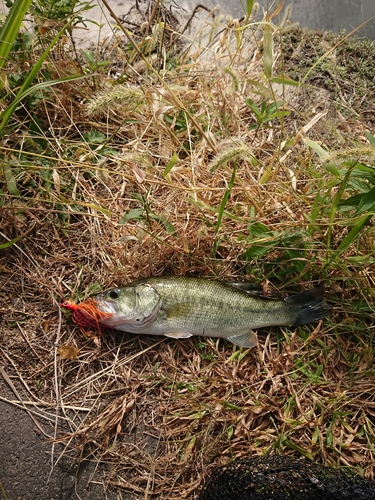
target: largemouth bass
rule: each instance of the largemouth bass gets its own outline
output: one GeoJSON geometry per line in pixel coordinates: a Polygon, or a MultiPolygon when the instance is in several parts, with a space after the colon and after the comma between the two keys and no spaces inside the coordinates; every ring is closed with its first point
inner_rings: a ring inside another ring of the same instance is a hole
{"type": "Polygon", "coordinates": [[[323,301],[323,288],[317,288],[291,296],[284,300],[267,299],[251,296],[240,288],[227,283],[192,277],[176,276],[140,279],[120,288],[111,289],[90,299],[95,302],[98,313],[95,320],[99,326],[127,332],[140,334],[163,335],[174,338],[187,338],[192,336],[215,337],[224,338],[241,347],[249,348],[257,345],[257,336],[252,330],[272,326],[295,326],[307,324],[323,318],[330,314],[332,307],[323,301]]]}

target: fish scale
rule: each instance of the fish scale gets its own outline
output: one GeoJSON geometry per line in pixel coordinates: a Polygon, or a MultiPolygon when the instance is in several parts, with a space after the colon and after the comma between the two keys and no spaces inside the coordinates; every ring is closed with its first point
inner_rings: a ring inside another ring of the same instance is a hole
{"type": "Polygon", "coordinates": [[[262,312],[264,301],[251,299],[246,293],[226,284],[208,281],[204,287],[199,279],[185,279],[175,279],[175,288],[164,289],[163,282],[151,281],[152,285],[163,298],[163,308],[167,317],[161,315],[156,320],[154,326],[162,329],[166,322],[174,321],[175,328],[200,328],[206,332],[215,330],[220,331],[235,328],[244,328],[244,321],[252,324],[252,328],[258,328],[265,325],[269,326],[273,324],[272,318],[275,312],[279,312],[278,321],[289,322],[292,313],[285,305],[281,310],[279,302],[270,301],[266,317],[262,312]],[[179,286],[184,290],[184,294],[178,293],[179,286]]]}

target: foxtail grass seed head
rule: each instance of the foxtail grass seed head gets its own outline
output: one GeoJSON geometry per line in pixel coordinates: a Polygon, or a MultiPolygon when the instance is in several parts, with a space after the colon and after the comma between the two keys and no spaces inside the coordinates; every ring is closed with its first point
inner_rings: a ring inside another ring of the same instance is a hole
{"type": "Polygon", "coordinates": [[[101,112],[105,112],[109,109],[130,108],[134,110],[145,104],[146,100],[145,96],[139,87],[124,85],[114,85],[112,88],[101,91],[97,93],[89,99],[86,105],[86,108],[89,114],[95,114],[101,112]]]}
{"type": "Polygon", "coordinates": [[[234,160],[240,158],[248,160],[253,164],[257,162],[251,149],[244,143],[241,141],[235,140],[233,141],[227,141],[221,145],[219,152],[215,155],[213,159],[209,165],[210,171],[214,172],[216,170],[221,166],[225,165],[229,162],[234,160]]]}

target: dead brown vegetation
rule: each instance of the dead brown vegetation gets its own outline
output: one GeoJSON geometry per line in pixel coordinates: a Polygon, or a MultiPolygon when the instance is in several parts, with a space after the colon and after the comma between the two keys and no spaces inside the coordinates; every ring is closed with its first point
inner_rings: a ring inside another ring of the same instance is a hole
{"type": "MultiPolygon", "coordinates": [[[[373,355],[373,226],[337,260],[329,261],[332,249],[327,248],[327,230],[332,227],[332,241],[340,242],[349,230],[340,214],[330,221],[329,195],[313,222],[310,217],[320,192],[328,192],[329,174],[303,141],[305,135],[332,150],[354,148],[365,143],[368,124],[355,115],[345,116],[336,97],[326,91],[322,106],[317,101],[318,87],[269,86],[264,77],[262,31],[250,32],[239,44],[233,26],[227,26],[207,49],[195,48],[171,69],[148,71],[144,77],[131,71],[121,87],[105,75],[96,78],[95,87],[81,81],[56,88],[39,102],[40,119],[49,127],[46,149],[21,148],[22,118],[2,146],[2,153],[17,169],[19,196],[5,195],[0,212],[2,243],[24,234],[20,240],[1,252],[0,272],[1,351],[3,370],[24,396],[11,402],[34,414],[47,436],[64,445],[64,453],[98,463],[98,474],[106,488],[119,488],[140,499],[193,499],[211,469],[236,457],[273,453],[301,455],[327,465],[348,466],[374,478],[375,413],[373,355]],[[332,319],[293,331],[274,329],[259,333],[260,342],[256,349],[242,352],[222,341],[192,339],[178,341],[108,332],[95,342],[72,325],[58,306],[65,299],[81,300],[101,290],[140,277],[165,273],[192,274],[230,280],[247,279],[262,282],[267,293],[281,293],[325,280],[329,299],[336,307],[332,319]],[[246,256],[247,249],[274,241],[274,233],[301,233],[306,246],[298,268],[279,239],[259,258],[246,256]],[[245,95],[259,104],[281,99],[287,115],[256,126],[254,115],[244,101],[245,95]],[[42,332],[57,345],[70,345],[79,349],[79,360],[63,359],[42,332]],[[265,225],[270,232],[251,237],[249,227],[255,223],[265,225]],[[100,476],[101,465],[108,465],[105,477],[100,476]],[[226,191],[229,199],[221,211],[226,191]]],[[[282,44],[275,44],[274,73],[281,72],[282,44]]],[[[332,181],[332,199],[339,186],[332,181]]]]}

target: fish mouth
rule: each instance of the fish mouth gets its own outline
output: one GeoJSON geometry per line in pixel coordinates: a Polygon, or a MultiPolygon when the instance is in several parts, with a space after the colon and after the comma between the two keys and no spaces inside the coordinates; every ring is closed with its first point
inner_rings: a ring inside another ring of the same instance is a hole
{"type": "Polygon", "coordinates": [[[126,324],[131,324],[136,322],[137,315],[135,312],[131,316],[125,315],[121,312],[121,308],[116,304],[110,301],[105,300],[105,298],[99,295],[95,297],[97,303],[97,307],[99,311],[105,315],[104,317],[99,320],[100,324],[105,327],[115,329],[126,324]]]}
{"type": "Polygon", "coordinates": [[[102,312],[106,314],[117,315],[118,313],[117,307],[112,303],[105,300],[100,296],[95,297],[95,299],[97,303],[98,309],[102,312]]]}
{"type": "Polygon", "coordinates": [[[125,319],[121,314],[116,304],[111,303],[113,302],[106,301],[102,296],[96,296],[95,299],[97,306],[98,310],[106,316],[100,318],[99,323],[105,327],[114,328],[124,323],[125,319]]]}

